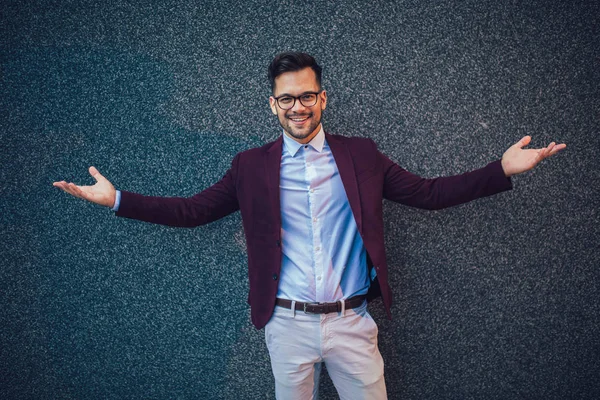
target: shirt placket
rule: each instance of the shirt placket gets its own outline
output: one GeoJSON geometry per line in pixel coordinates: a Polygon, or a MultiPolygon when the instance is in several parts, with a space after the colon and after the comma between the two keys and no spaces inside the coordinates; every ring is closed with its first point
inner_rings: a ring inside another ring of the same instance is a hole
{"type": "Polygon", "coordinates": [[[316,150],[309,146],[305,154],[305,168],[308,185],[309,205],[309,214],[312,237],[313,268],[314,274],[316,293],[316,301],[323,301],[325,284],[324,279],[323,259],[322,236],[321,223],[316,212],[321,209],[321,194],[318,187],[317,165],[316,165],[318,154],[316,150]]]}

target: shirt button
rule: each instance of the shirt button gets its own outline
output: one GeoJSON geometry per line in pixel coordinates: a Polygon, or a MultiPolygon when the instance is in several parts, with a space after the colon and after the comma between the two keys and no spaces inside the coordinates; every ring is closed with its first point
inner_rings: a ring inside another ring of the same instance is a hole
{"type": "Polygon", "coordinates": [[[312,164],[309,162],[308,161],[306,165],[309,166],[312,164]]]}
{"type": "Polygon", "coordinates": [[[278,279],[278,275],[277,274],[273,274],[272,276],[273,280],[277,280],[278,279]]]}
{"type": "Polygon", "coordinates": [[[318,246],[314,249],[317,251],[321,250],[320,249],[320,247],[318,246]]]}
{"type": "Polygon", "coordinates": [[[310,192],[313,193],[314,193],[315,189],[310,189],[310,192]]]}
{"type": "Polygon", "coordinates": [[[317,276],[317,280],[321,281],[319,280],[321,280],[321,276],[317,276]]]}
{"type": "Polygon", "coordinates": [[[313,220],[315,222],[317,222],[318,218],[314,217],[313,220]]]}

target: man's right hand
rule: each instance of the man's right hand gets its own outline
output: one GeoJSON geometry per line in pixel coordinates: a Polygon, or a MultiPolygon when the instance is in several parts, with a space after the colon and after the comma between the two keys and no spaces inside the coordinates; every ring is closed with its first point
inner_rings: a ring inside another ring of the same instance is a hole
{"type": "Polygon", "coordinates": [[[53,185],[72,195],[89,201],[94,203],[113,208],[116,200],[116,191],[113,185],[103,176],[99,172],[95,167],[91,166],[88,171],[96,181],[96,184],[92,186],[78,186],[73,183],[68,183],[64,181],[54,182],[53,185]]]}

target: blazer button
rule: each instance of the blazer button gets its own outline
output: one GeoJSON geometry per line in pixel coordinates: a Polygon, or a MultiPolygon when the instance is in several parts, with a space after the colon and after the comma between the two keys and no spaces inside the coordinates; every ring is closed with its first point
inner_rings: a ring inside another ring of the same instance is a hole
{"type": "Polygon", "coordinates": [[[278,240],[276,242],[277,247],[280,247],[281,246],[281,242],[282,241],[278,240]]]}
{"type": "Polygon", "coordinates": [[[278,279],[278,275],[277,274],[273,274],[273,276],[272,274],[273,280],[277,280],[278,279]]]}

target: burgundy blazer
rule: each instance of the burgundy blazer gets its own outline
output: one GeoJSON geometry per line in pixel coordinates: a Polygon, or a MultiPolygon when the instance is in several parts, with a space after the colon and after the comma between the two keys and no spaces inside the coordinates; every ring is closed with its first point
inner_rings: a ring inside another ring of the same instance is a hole
{"type": "MultiPolygon", "coordinates": [[[[230,168],[219,182],[190,198],[166,197],[152,197],[123,191],[118,216],[177,227],[192,227],[209,223],[240,209],[247,245],[250,290],[248,298],[253,324],[259,329],[265,326],[274,310],[282,257],[279,177],[283,141],[282,137],[261,147],[241,152],[234,157],[230,168]]],[[[378,276],[369,293],[370,298],[381,296],[389,318],[392,297],[388,282],[388,267],[385,254],[382,203],[384,198],[410,206],[427,209],[439,209],[456,205],[513,188],[510,179],[505,176],[499,160],[484,167],[458,176],[425,179],[406,171],[377,150],[375,143],[371,139],[325,134],[335,160],[357,225],[367,251],[370,267],[375,268],[378,276]]]]}

